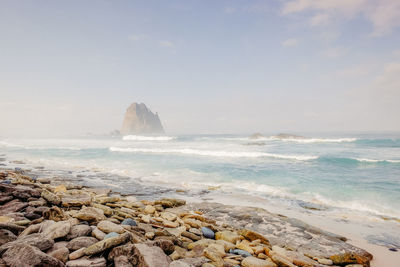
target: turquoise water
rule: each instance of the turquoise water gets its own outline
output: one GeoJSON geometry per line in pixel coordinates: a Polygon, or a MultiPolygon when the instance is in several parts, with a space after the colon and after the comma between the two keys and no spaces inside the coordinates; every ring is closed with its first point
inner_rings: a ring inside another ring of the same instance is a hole
{"type": "MultiPolygon", "coordinates": [[[[376,135],[340,135],[310,136],[305,139],[281,139],[271,136],[255,140],[240,135],[192,135],[155,137],[133,136],[105,138],[37,139],[0,139],[0,152],[8,159],[21,159],[35,166],[45,166],[46,168],[97,171],[127,176],[138,182],[192,190],[202,190],[215,189],[222,194],[231,194],[238,193],[261,197],[265,199],[300,208],[306,203],[328,210],[345,210],[362,214],[400,218],[400,135],[376,135]]],[[[122,181],[116,178],[112,184],[123,187],[122,181]]]]}

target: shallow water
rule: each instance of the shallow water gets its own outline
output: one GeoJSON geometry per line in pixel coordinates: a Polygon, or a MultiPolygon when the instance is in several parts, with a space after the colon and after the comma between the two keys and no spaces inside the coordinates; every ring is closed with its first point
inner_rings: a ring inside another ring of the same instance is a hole
{"type": "Polygon", "coordinates": [[[302,213],[307,212],[345,222],[363,222],[371,231],[365,230],[364,237],[370,236],[382,243],[382,239],[394,244],[398,244],[400,223],[396,220],[400,218],[400,135],[365,135],[339,135],[313,136],[303,139],[292,138],[282,139],[272,136],[254,140],[245,136],[231,135],[196,135],[155,137],[147,136],[130,136],[109,138],[43,139],[0,139],[0,150],[9,159],[21,159],[34,166],[43,166],[47,168],[71,170],[80,173],[93,182],[110,186],[126,193],[135,192],[133,184],[137,183],[189,190],[196,196],[207,193],[212,200],[259,205],[263,201],[285,213],[302,213]],[[392,233],[390,238],[381,237],[388,231],[392,233]],[[109,174],[101,176],[98,172],[109,174]]]}

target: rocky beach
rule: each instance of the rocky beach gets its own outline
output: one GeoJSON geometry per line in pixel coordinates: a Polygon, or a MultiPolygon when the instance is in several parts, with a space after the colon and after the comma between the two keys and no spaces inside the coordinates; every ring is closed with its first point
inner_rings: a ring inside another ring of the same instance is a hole
{"type": "Polygon", "coordinates": [[[198,203],[187,203],[183,200],[172,198],[164,198],[162,193],[147,194],[144,200],[141,194],[131,195],[115,192],[108,188],[89,187],[62,176],[51,176],[40,168],[33,170],[17,167],[2,166],[0,170],[0,242],[1,266],[139,266],[160,267],[164,266],[179,267],[200,266],[204,267],[221,266],[267,267],[282,266],[341,266],[354,267],[369,266],[373,256],[368,252],[346,242],[346,237],[333,234],[307,224],[299,220],[271,213],[259,208],[232,206],[206,202],[198,203]]]}

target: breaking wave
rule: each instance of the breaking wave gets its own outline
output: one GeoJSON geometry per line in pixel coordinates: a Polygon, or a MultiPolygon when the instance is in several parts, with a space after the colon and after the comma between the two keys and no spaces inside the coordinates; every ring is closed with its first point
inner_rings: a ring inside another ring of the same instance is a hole
{"type": "Polygon", "coordinates": [[[148,136],[130,135],[125,135],[127,136],[123,136],[123,140],[130,141],[168,141],[176,139],[176,137],[170,136],[148,136]]]}
{"type": "Polygon", "coordinates": [[[294,155],[276,154],[261,152],[244,152],[224,151],[218,150],[220,151],[203,150],[191,149],[187,148],[181,149],[162,149],[134,148],[130,148],[110,147],[109,150],[115,152],[140,153],[166,154],[182,154],[189,155],[206,156],[228,158],[262,158],[264,157],[282,159],[296,160],[305,161],[319,158],[317,156],[301,155],[294,155]]]}

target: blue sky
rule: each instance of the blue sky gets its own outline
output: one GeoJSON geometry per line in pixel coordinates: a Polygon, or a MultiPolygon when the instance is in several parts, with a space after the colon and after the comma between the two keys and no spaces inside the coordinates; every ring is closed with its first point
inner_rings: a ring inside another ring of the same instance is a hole
{"type": "Polygon", "coordinates": [[[95,133],[107,132],[120,127],[125,110],[131,102],[144,102],[154,111],[158,111],[168,133],[237,133],[295,131],[400,131],[400,37],[400,0],[329,0],[217,1],[2,1],[0,5],[0,120],[3,135],[33,134],[37,135],[95,133]]]}

